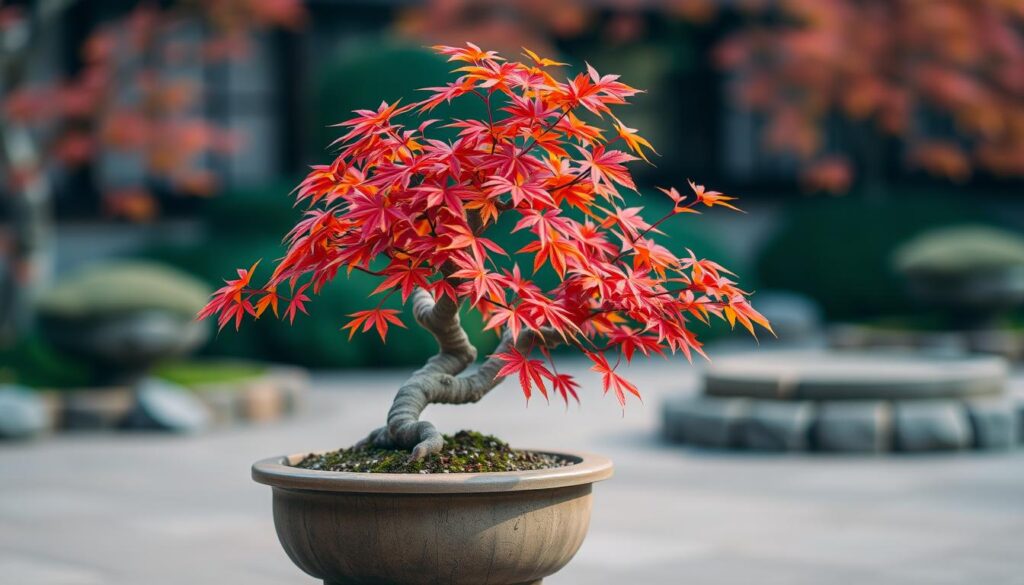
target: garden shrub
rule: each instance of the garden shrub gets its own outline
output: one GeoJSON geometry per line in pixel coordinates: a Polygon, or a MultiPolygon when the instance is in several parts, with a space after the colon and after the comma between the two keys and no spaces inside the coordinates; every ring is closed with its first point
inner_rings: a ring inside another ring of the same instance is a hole
{"type": "Polygon", "coordinates": [[[21,339],[13,346],[0,349],[0,383],[13,383],[36,388],[60,389],[81,387],[90,385],[96,379],[93,367],[84,360],[59,353],[47,343],[37,336],[28,336],[21,339]]]}

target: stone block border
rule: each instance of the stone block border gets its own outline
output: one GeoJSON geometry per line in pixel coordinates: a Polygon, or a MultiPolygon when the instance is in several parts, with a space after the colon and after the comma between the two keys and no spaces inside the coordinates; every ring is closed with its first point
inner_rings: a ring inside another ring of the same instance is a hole
{"type": "Polygon", "coordinates": [[[1007,399],[938,399],[887,401],[883,400],[839,400],[835,401],[783,400],[699,395],[668,398],[662,405],[663,434],[669,441],[702,447],[784,452],[803,451],[862,453],[946,451],[974,449],[983,450],[1003,450],[1015,447],[1024,440],[1024,403],[1016,404],[1007,399]]]}

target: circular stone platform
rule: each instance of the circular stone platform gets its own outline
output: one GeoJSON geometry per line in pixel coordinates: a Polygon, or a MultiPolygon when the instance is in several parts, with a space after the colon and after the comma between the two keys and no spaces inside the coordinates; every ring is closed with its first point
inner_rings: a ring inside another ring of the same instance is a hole
{"type": "Polygon", "coordinates": [[[669,399],[663,409],[665,434],[671,440],[709,447],[783,451],[809,450],[859,452],[949,450],[973,448],[995,449],[1013,447],[1022,433],[1017,408],[1004,392],[1009,369],[1003,359],[992,357],[933,357],[918,354],[809,351],[761,351],[716,358],[706,371],[704,395],[669,399]]]}
{"type": "Polygon", "coordinates": [[[839,324],[828,329],[827,340],[830,347],[840,350],[851,350],[880,352],[893,349],[908,350],[942,350],[956,352],[973,352],[999,356],[1014,362],[1024,361],[1024,331],[1009,329],[981,329],[975,330],[921,331],[906,329],[888,328],[858,324],[839,324]]]}

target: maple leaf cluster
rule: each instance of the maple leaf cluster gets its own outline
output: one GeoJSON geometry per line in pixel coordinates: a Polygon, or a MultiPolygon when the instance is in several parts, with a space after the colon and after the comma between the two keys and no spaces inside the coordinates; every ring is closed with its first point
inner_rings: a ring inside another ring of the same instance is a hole
{"type": "MultiPolygon", "coordinates": [[[[375,331],[384,339],[391,325],[403,326],[397,310],[383,308],[384,301],[396,294],[405,303],[418,288],[476,309],[484,316],[485,329],[505,332],[515,339],[552,330],[561,341],[581,349],[621,404],[638,389],[617,372],[617,366],[638,354],[704,353],[690,325],[716,316],[754,332],[754,325],[770,327],[722,266],[688,252],[678,255],[654,240],[659,225],[676,215],[698,212],[698,207],[729,206],[732,198],[692,183],[686,196],[673,189],[662,190],[674,203],[672,210],[652,223],[643,218],[640,207],[625,207],[622,192],[637,190],[626,163],[646,158],[651,144],[621,123],[611,110],[639,92],[612,75],[600,75],[593,67],[562,82],[548,71],[565,65],[526,51],[526,62],[514,62],[469,43],[464,47],[437,46],[435,50],[457,64],[458,78],[444,86],[429,88],[426,99],[406,105],[383,103],[375,110],[357,110],[353,119],[341,123],[340,152],[330,165],[316,166],[296,189],[296,199],[309,209],[287,237],[288,250],[263,286],[252,285],[254,265],[217,291],[199,317],[218,315],[219,326],[282,309],[289,320],[306,307],[307,291],[318,292],[341,271],[357,270],[380,276],[377,307],[350,315],[349,333],[375,331]],[[481,99],[487,107],[488,119],[399,121],[413,114],[427,115],[440,104],[456,99],[481,99]],[[532,240],[520,250],[505,250],[487,235],[494,229],[529,232],[532,240]],[[448,142],[428,137],[428,128],[442,124],[457,131],[457,138],[448,142]],[[531,276],[542,270],[555,271],[559,284],[544,291],[531,276]]],[[[546,347],[516,344],[497,356],[504,362],[498,377],[517,375],[527,399],[535,390],[547,397],[549,390],[566,399],[577,396],[577,382],[556,370],[546,347]]]]}

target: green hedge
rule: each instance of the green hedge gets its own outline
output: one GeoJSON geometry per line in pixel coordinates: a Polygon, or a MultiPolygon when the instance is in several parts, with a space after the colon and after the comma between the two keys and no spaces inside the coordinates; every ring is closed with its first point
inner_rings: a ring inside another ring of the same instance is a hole
{"type": "MultiPolygon", "coordinates": [[[[455,79],[451,71],[459,65],[420,47],[402,44],[386,39],[364,40],[348,48],[319,71],[314,109],[311,152],[322,152],[343,133],[343,129],[331,126],[352,118],[355,109],[376,109],[383,100],[392,103],[400,98],[404,105],[422,99],[428,95],[419,89],[442,86],[455,79]]],[[[422,119],[486,118],[487,113],[482,101],[469,96],[456,100],[451,104],[442,104],[430,113],[422,115],[422,119]]],[[[442,129],[437,123],[432,129],[431,136],[441,139],[452,139],[458,134],[456,129],[442,129]]]]}
{"type": "Polygon", "coordinates": [[[87,387],[95,381],[94,366],[82,360],[59,353],[39,337],[31,336],[19,340],[16,345],[0,349],[0,383],[15,383],[31,387],[54,388],[66,388],[87,387]]]}
{"type": "Polygon", "coordinates": [[[889,199],[874,202],[853,196],[841,198],[816,198],[792,203],[778,232],[767,244],[758,261],[758,280],[763,287],[793,290],[807,294],[819,302],[830,319],[860,320],[881,315],[903,314],[918,310],[905,294],[904,283],[895,273],[892,264],[893,253],[901,244],[930,229],[968,222],[992,223],[990,219],[968,200],[944,197],[893,193],[889,199]]]}

